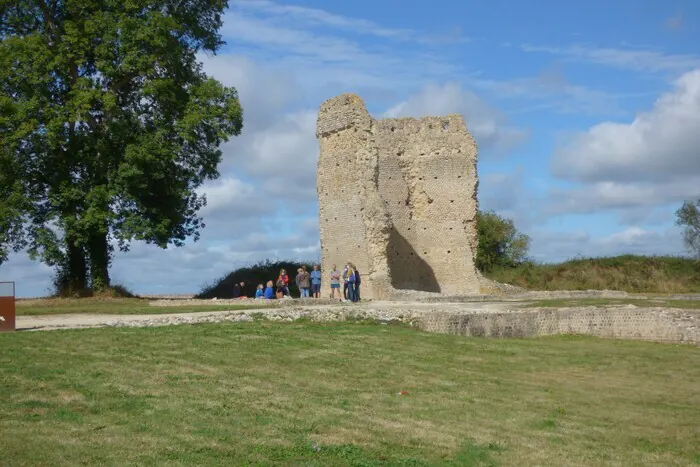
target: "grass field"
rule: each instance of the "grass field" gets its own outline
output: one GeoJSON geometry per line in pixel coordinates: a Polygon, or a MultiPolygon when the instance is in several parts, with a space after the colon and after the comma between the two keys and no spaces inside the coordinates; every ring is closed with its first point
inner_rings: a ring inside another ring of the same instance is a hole
{"type": "Polygon", "coordinates": [[[217,305],[213,304],[199,305],[165,306],[149,306],[149,300],[134,298],[79,298],[75,299],[65,298],[52,299],[20,300],[16,301],[16,312],[17,316],[30,315],[71,314],[75,313],[96,314],[153,314],[219,311],[229,311],[264,308],[269,307],[265,305],[217,305]]]}
{"type": "Polygon", "coordinates": [[[17,333],[0,335],[0,464],[11,459],[13,465],[247,465],[665,465],[700,464],[700,348],[575,337],[510,340],[469,339],[457,336],[422,333],[404,327],[341,323],[327,324],[258,322],[239,324],[17,333]]]}

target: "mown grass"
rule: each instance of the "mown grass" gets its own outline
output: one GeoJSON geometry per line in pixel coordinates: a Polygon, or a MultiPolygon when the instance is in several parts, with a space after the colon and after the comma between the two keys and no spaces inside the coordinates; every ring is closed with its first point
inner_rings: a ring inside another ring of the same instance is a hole
{"type": "Polygon", "coordinates": [[[634,293],[700,293],[700,261],[681,257],[653,257],[625,255],[616,257],[592,258],[577,259],[558,264],[546,264],[526,263],[515,268],[497,269],[487,272],[486,276],[495,281],[506,283],[532,290],[616,290],[634,293]]]}
{"type": "Polygon", "coordinates": [[[16,312],[18,316],[29,315],[74,314],[154,314],[220,311],[229,311],[251,309],[266,308],[266,305],[250,304],[217,305],[213,304],[172,306],[149,306],[149,300],[134,298],[101,298],[91,297],[89,298],[66,298],[44,299],[20,300],[16,301],[16,312]]]}
{"type": "Polygon", "coordinates": [[[598,306],[607,306],[632,305],[639,307],[657,307],[687,309],[700,309],[700,300],[675,300],[661,299],[609,299],[605,298],[597,299],[592,299],[577,298],[573,299],[546,299],[533,301],[527,303],[526,307],[552,307],[556,308],[567,307],[598,306]]]}
{"type": "Polygon", "coordinates": [[[0,453],[14,465],[399,465],[689,465],[700,461],[700,348],[571,337],[511,340],[469,339],[457,336],[422,333],[402,327],[341,323],[329,324],[256,322],[243,324],[16,333],[0,335],[0,453]]]}

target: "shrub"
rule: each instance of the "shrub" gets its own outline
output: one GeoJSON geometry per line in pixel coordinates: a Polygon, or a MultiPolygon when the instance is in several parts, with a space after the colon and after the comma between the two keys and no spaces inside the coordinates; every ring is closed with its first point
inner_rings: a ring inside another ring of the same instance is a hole
{"type": "Polygon", "coordinates": [[[250,266],[241,268],[231,272],[210,284],[202,285],[200,293],[195,297],[203,299],[218,297],[219,298],[228,298],[232,297],[234,284],[245,282],[243,290],[244,294],[250,297],[254,295],[257,285],[261,283],[265,285],[270,279],[275,283],[281,269],[285,269],[290,277],[289,289],[293,296],[298,296],[299,292],[294,281],[297,269],[306,265],[310,272],[312,267],[312,263],[304,263],[292,261],[274,261],[266,260],[250,266]]]}
{"type": "Polygon", "coordinates": [[[502,217],[492,211],[480,212],[477,215],[478,246],[476,258],[476,267],[483,272],[490,271],[495,268],[510,268],[518,266],[524,262],[530,245],[530,238],[517,230],[512,220],[502,217]]]}

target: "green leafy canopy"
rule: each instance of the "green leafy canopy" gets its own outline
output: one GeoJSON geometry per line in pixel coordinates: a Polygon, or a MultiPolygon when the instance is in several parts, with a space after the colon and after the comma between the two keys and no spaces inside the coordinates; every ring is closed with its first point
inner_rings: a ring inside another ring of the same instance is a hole
{"type": "Polygon", "coordinates": [[[530,245],[530,238],[517,230],[512,220],[504,218],[492,211],[478,211],[477,216],[478,246],[476,258],[476,265],[479,270],[486,272],[496,267],[508,268],[516,266],[526,260],[526,256],[530,245]]]}
{"type": "MultiPolygon", "coordinates": [[[[181,245],[190,235],[197,239],[203,223],[198,213],[207,200],[196,191],[206,179],[216,179],[221,158],[220,144],[241,132],[244,116],[236,91],[206,76],[196,54],[217,51],[223,43],[218,32],[227,1],[67,0],[0,0],[0,197],[0,262],[6,259],[8,251],[29,246],[32,253],[52,265],[60,261],[67,247],[75,246],[91,256],[99,255],[90,249],[91,238],[115,239],[124,250],[133,239],[165,247],[169,244],[181,245]]],[[[111,242],[102,240],[103,247],[110,249],[111,242]]]]}

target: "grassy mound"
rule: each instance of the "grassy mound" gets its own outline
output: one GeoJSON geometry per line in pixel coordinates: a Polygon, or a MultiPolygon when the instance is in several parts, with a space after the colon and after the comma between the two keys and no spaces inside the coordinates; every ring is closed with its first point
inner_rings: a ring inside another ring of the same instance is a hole
{"type": "Polygon", "coordinates": [[[676,257],[622,255],[615,257],[591,258],[576,259],[557,264],[544,264],[526,263],[515,268],[496,269],[485,274],[489,279],[533,290],[600,290],[604,289],[624,291],[631,293],[700,293],[700,261],[686,258],[676,257]]]}
{"type": "Polygon", "coordinates": [[[290,277],[290,291],[293,296],[299,296],[298,290],[294,282],[294,278],[296,275],[296,270],[305,264],[310,272],[312,265],[298,262],[288,261],[280,261],[272,262],[268,260],[251,266],[238,269],[224,276],[210,284],[204,285],[196,298],[206,299],[215,297],[220,298],[231,298],[234,284],[242,282],[245,282],[244,293],[248,296],[254,296],[257,285],[261,283],[265,285],[269,279],[275,282],[281,269],[285,269],[290,277]]]}
{"type": "Polygon", "coordinates": [[[93,291],[92,289],[88,288],[80,290],[74,290],[61,288],[56,284],[54,284],[54,291],[49,298],[64,299],[91,298],[108,299],[112,298],[116,299],[123,298],[139,298],[139,296],[131,291],[126,286],[119,284],[112,284],[108,287],[100,291],[93,291]]]}

